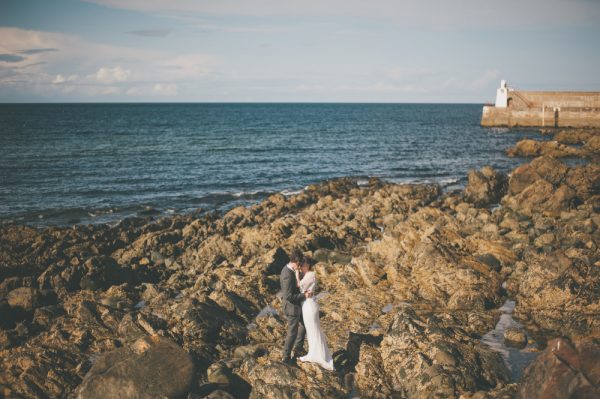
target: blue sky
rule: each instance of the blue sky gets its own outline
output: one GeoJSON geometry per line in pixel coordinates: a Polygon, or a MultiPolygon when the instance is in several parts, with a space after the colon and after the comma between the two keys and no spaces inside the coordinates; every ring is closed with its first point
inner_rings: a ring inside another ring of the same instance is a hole
{"type": "Polygon", "coordinates": [[[0,0],[0,102],[94,101],[319,102],[484,102],[493,100],[500,79],[507,79],[510,86],[531,90],[600,90],[600,1],[594,0],[420,0],[213,0],[87,0],[0,0]]]}

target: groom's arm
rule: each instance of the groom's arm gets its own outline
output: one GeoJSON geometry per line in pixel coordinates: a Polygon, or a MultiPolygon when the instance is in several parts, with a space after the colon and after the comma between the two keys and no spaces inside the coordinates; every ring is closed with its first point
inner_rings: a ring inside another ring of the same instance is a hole
{"type": "Polygon", "coordinates": [[[285,273],[282,279],[282,291],[285,299],[290,302],[295,304],[299,304],[304,298],[304,294],[300,293],[298,294],[294,294],[292,288],[291,284],[293,283],[293,279],[291,273],[285,273]]]}

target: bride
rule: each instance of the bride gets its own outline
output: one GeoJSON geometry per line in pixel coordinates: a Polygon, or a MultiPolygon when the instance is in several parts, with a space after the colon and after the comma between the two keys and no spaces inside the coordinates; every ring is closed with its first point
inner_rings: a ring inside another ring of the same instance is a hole
{"type": "MultiPolygon", "coordinates": [[[[302,312],[308,343],[308,354],[298,359],[304,362],[311,362],[316,363],[328,370],[334,370],[332,357],[328,347],[326,338],[320,326],[319,309],[315,294],[304,301],[302,307],[302,312]]],[[[312,264],[311,259],[304,259],[301,268],[304,277],[300,280],[299,271],[296,271],[296,279],[301,292],[310,292],[315,293],[317,283],[315,272],[311,270],[312,264]]]]}

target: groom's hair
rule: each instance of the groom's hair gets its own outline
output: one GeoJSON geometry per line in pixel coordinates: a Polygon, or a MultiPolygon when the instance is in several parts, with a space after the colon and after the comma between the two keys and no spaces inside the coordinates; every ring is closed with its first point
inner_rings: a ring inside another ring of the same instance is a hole
{"type": "Polygon", "coordinates": [[[290,263],[293,263],[300,264],[304,258],[303,252],[296,248],[291,252],[290,259],[290,263]]]}
{"type": "Polygon", "coordinates": [[[308,266],[310,271],[311,269],[312,271],[313,266],[315,262],[314,261],[311,257],[307,256],[305,256],[303,260],[303,264],[309,265],[308,266]]]}

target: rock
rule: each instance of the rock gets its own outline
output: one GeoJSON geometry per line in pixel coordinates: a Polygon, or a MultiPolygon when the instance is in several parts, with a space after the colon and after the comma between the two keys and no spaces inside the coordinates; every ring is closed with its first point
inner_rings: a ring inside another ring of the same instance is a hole
{"type": "Polygon", "coordinates": [[[265,346],[261,344],[255,344],[257,345],[252,345],[240,346],[236,348],[233,353],[233,358],[244,358],[248,356],[255,357],[259,357],[267,353],[267,351],[265,346]]]}
{"type": "Polygon", "coordinates": [[[497,323],[497,308],[505,301],[507,291],[516,301],[515,315],[532,334],[590,336],[600,330],[596,315],[600,312],[598,246],[600,167],[591,160],[584,165],[570,166],[544,156],[514,170],[500,207],[485,208],[505,191],[496,189],[500,178],[488,167],[476,172],[470,203],[461,192],[441,192],[439,185],[398,185],[375,180],[361,187],[349,178],[315,185],[295,196],[274,195],[259,203],[222,213],[210,212],[194,215],[127,219],[115,226],[99,225],[41,230],[0,225],[0,287],[6,294],[23,286],[40,292],[40,303],[29,312],[0,299],[0,327],[4,329],[0,391],[10,397],[76,397],[75,389],[82,380],[90,393],[97,383],[139,393],[161,381],[163,363],[179,382],[189,352],[199,372],[188,389],[172,388],[190,399],[210,395],[229,397],[308,397],[345,398],[354,393],[367,397],[477,397],[502,398],[515,396],[516,384],[510,384],[502,361],[478,340],[497,323]],[[321,323],[334,357],[337,372],[332,373],[310,363],[291,368],[279,362],[286,324],[278,297],[280,269],[288,262],[287,253],[298,247],[321,261],[314,266],[319,280],[321,323]],[[163,349],[146,335],[156,333],[182,345],[163,349]],[[47,289],[54,290],[56,302],[46,300],[47,289]]]}
{"type": "Polygon", "coordinates": [[[535,239],[534,243],[536,247],[541,247],[550,246],[554,243],[555,239],[555,235],[552,233],[546,233],[539,236],[539,237],[535,239]]]}
{"type": "Polygon", "coordinates": [[[14,338],[13,340],[13,335],[12,331],[0,330],[0,350],[2,350],[10,348],[13,344],[14,338]]]}
{"type": "MultiPolygon", "coordinates": [[[[503,200],[504,205],[517,213],[530,217],[534,214],[540,214],[546,216],[558,216],[561,212],[572,209],[576,204],[584,199],[578,196],[578,191],[571,186],[565,183],[565,179],[571,171],[567,166],[555,159],[547,157],[542,157],[534,160],[529,164],[521,166],[514,171],[509,182],[509,195],[505,196],[503,200]]],[[[578,166],[575,170],[585,168],[578,166]]]]}
{"type": "Polygon", "coordinates": [[[185,394],[190,390],[194,376],[194,365],[189,354],[170,340],[156,336],[139,339],[129,348],[124,348],[101,355],[96,361],[83,380],[79,388],[77,397],[81,399],[92,398],[141,398],[164,397],[178,397],[185,394]]]}
{"type": "Polygon", "coordinates": [[[551,156],[556,158],[582,156],[586,154],[579,149],[562,144],[556,141],[538,141],[529,139],[525,139],[520,141],[513,147],[507,150],[506,152],[509,157],[535,157],[544,155],[551,156]]]}
{"type": "Polygon", "coordinates": [[[42,302],[42,296],[41,292],[37,289],[28,287],[22,287],[13,290],[8,293],[7,297],[8,303],[11,307],[20,308],[26,311],[32,311],[37,307],[41,306],[42,302]]]}
{"type": "Polygon", "coordinates": [[[52,305],[46,306],[35,309],[32,322],[40,326],[45,327],[49,327],[54,319],[60,314],[65,313],[59,307],[52,305]]]}
{"type": "Polygon", "coordinates": [[[320,262],[325,262],[343,264],[348,264],[353,260],[351,255],[323,248],[320,248],[315,251],[313,255],[315,261],[320,262]]]}
{"type": "Polygon", "coordinates": [[[468,176],[468,184],[464,191],[465,200],[478,206],[488,206],[492,204],[498,203],[507,190],[507,179],[506,175],[498,172],[489,166],[485,166],[480,171],[470,170],[468,176]]]}
{"type": "Polygon", "coordinates": [[[382,359],[380,351],[375,346],[364,344],[359,347],[359,358],[356,366],[355,381],[356,388],[361,396],[375,399],[400,398],[399,392],[394,392],[388,382],[387,375],[382,359]]]}
{"type": "Polygon", "coordinates": [[[222,386],[227,386],[231,384],[232,378],[232,373],[230,369],[222,363],[215,363],[208,368],[207,373],[207,379],[209,383],[216,384],[222,386]]]}
{"type": "Polygon", "coordinates": [[[21,286],[22,286],[22,278],[20,277],[9,277],[0,282],[0,298],[4,298],[11,291],[21,286]]]}
{"type": "Polygon", "coordinates": [[[579,130],[575,129],[571,129],[567,130],[562,130],[555,134],[554,139],[560,143],[565,144],[582,144],[586,142],[591,138],[598,134],[598,133],[588,129],[579,130]]]}
{"type": "Polygon", "coordinates": [[[271,251],[265,255],[266,265],[266,274],[271,275],[279,275],[283,267],[289,262],[289,258],[287,254],[283,249],[279,247],[271,251]]]}
{"type": "Polygon", "coordinates": [[[600,321],[594,315],[600,313],[600,293],[596,288],[600,283],[600,269],[584,260],[570,260],[565,254],[559,253],[540,254],[532,252],[526,255],[527,263],[525,269],[512,278],[515,285],[517,304],[514,314],[523,320],[528,320],[534,323],[539,327],[558,335],[565,335],[586,336],[600,328],[600,321]]]}
{"type": "Polygon", "coordinates": [[[486,390],[509,381],[510,377],[500,355],[476,341],[469,340],[464,331],[446,325],[434,315],[425,320],[417,316],[413,309],[406,306],[395,315],[386,335],[381,344],[381,354],[389,383],[394,391],[402,393],[409,398],[428,398],[433,397],[456,398],[458,393],[486,390]]]}
{"type": "Polygon", "coordinates": [[[527,336],[523,330],[516,328],[507,328],[504,333],[504,343],[508,346],[519,348],[523,348],[527,345],[528,339],[527,341],[527,336]]]}
{"type": "Polygon", "coordinates": [[[130,281],[130,271],[120,267],[114,259],[106,256],[97,256],[99,257],[94,257],[85,262],[84,266],[87,272],[81,279],[80,284],[81,289],[98,290],[105,289],[113,285],[120,284],[124,282],[130,281]]]}
{"type": "Polygon", "coordinates": [[[235,397],[229,393],[225,391],[221,390],[215,390],[203,398],[210,399],[235,399],[235,397]]]}
{"type": "Polygon", "coordinates": [[[600,397],[600,369],[598,361],[600,357],[600,341],[592,339],[576,340],[572,342],[564,338],[558,338],[549,342],[547,347],[525,371],[518,392],[517,398],[522,399],[536,398],[557,399],[596,398],[600,397]]]}
{"type": "Polygon", "coordinates": [[[247,358],[240,368],[241,375],[252,387],[250,398],[254,399],[263,398],[271,398],[278,399],[291,398],[301,392],[308,398],[347,398],[344,387],[340,383],[339,377],[334,373],[325,371],[318,366],[311,364],[300,364],[300,367],[291,367],[280,362],[271,360],[264,363],[259,363],[252,358],[247,358]]]}
{"type": "Polygon", "coordinates": [[[142,284],[143,288],[143,291],[141,295],[141,299],[147,302],[149,302],[159,295],[159,291],[157,289],[155,284],[149,283],[144,283],[142,284]]]}

